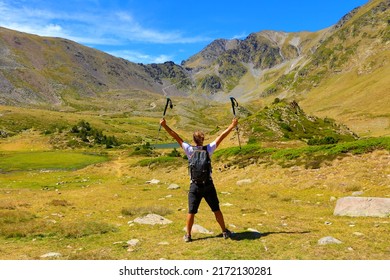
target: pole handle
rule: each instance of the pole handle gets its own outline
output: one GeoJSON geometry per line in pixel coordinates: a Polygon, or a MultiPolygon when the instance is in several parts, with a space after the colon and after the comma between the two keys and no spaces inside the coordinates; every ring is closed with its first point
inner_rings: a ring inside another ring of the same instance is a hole
{"type": "MultiPolygon", "coordinates": [[[[234,97],[230,97],[232,108],[234,116],[235,118],[236,116],[235,107],[238,107],[238,103],[236,99],[234,97]]],[[[236,126],[237,136],[240,149],[241,149],[241,143],[239,135],[239,131],[238,126],[236,126]]]]}
{"type": "Polygon", "coordinates": [[[236,99],[234,97],[230,97],[232,108],[234,116],[236,116],[235,109],[235,107],[238,107],[238,103],[236,99]]]}
{"type": "Polygon", "coordinates": [[[165,106],[163,116],[164,117],[166,113],[166,111],[168,107],[168,104],[172,110],[173,106],[171,99],[168,97],[167,98],[166,104],[165,106]]]}
{"type": "MultiPolygon", "coordinates": [[[[167,99],[163,114],[163,119],[165,115],[167,110],[168,106],[172,109],[173,108],[173,104],[171,99],[168,97],[167,98],[167,99]]],[[[160,123],[159,132],[161,129],[161,125],[160,123]]]]}

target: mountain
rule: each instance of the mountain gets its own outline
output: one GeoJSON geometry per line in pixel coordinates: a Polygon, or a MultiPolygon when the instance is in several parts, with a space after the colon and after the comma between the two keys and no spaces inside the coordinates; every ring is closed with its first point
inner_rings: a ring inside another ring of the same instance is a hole
{"type": "Polygon", "coordinates": [[[243,40],[217,39],[200,52],[177,65],[172,62],[146,65],[133,63],[64,39],[42,37],[0,28],[0,104],[5,105],[39,107],[61,110],[88,110],[137,111],[151,106],[150,100],[161,100],[164,95],[189,97],[193,96],[205,102],[212,100],[226,102],[228,96],[233,96],[253,111],[259,110],[266,105],[272,103],[275,98],[297,100],[305,112],[325,118],[330,117],[349,126],[352,130],[363,136],[390,135],[389,91],[390,87],[390,0],[371,0],[368,4],[354,9],[333,26],[316,32],[302,32],[262,31],[253,33],[243,40]]]}
{"type": "Polygon", "coordinates": [[[263,106],[272,102],[276,97],[296,99],[305,111],[318,116],[334,118],[350,127],[361,136],[390,135],[390,100],[389,96],[390,86],[390,0],[372,0],[368,4],[354,9],[333,26],[317,32],[303,32],[291,33],[271,31],[263,31],[251,34],[243,40],[216,40],[206,47],[199,53],[185,61],[182,66],[191,69],[199,90],[209,90],[218,98],[226,98],[224,93],[234,96],[243,102],[256,103],[263,106]]]}
{"type": "Polygon", "coordinates": [[[286,69],[290,68],[301,61],[306,61],[308,57],[329,32],[327,30],[316,32],[305,32],[291,33],[271,31],[264,31],[250,34],[245,40],[230,40],[220,39],[213,42],[197,54],[185,61],[182,65],[188,69],[193,69],[194,74],[197,83],[202,90],[208,90],[215,93],[220,91],[225,92],[231,92],[240,97],[249,95],[249,98],[257,97],[254,92],[258,93],[261,87],[260,83],[263,84],[269,75],[275,76],[272,72],[282,68],[286,69]]]}
{"type": "Polygon", "coordinates": [[[115,92],[114,96],[121,95],[124,91],[128,93],[163,94],[162,88],[166,85],[165,79],[175,81],[175,77],[181,79],[185,74],[181,66],[169,62],[159,65],[150,65],[136,64],[84,46],[68,40],[59,38],[50,38],[37,36],[6,29],[0,27],[0,104],[20,106],[26,105],[45,106],[49,105],[54,107],[63,108],[67,106],[77,107],[78,100],[103,97],[103,99],[108,98],[115,92]]]}

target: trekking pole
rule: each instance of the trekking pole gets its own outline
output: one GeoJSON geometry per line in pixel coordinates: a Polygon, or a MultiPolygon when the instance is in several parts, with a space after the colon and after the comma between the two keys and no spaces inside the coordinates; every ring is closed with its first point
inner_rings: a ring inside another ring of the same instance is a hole
{"type": "MultiPolygon", "coordinates": [[[[235,107],[238,107],[239,106],[237,101],[234,97],[230,97],[231,102],[232,106],[233,113],[235,118],[236,118],[236,116],[235,107]]],[[[237,125],[236,128],[237,134],[239,146],[241,150],[241,144],[239,134],[239,130],[237,125]]]]}

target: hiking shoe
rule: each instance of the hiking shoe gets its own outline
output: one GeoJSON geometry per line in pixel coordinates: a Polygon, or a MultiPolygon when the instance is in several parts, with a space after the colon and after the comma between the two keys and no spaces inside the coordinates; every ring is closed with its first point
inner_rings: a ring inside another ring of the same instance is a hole
{"type": "Polygon", "coordinates": [[[226,239],[230,238],[232,236],[232,232],[230,230],[226,229],[222,234],[223,238],[226,239]]]}
{"type": "Polygon", "coordinates": [[[186,234],[183,238],[184,241],[187,242],[191,242],[192,240],[191,235],[186,234]]]}

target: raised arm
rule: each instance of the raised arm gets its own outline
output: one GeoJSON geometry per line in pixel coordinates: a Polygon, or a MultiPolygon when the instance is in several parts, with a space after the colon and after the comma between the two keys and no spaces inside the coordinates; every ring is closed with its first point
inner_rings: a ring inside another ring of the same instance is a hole
{"type": "Polygon", "coordinates": [[[181,137],[166,124],[166,121],[163,117],[160,121],[160,125],[177,141],[180,146],[181,147],[182,147],[182,143],[184,142],[181,137]]]}
{"type": "Polygon", "coordinates": [[[232,121],[232,122],[225,131],[224,131],[217,137],[215,141],[216,143],[216,147],[220,146],[219,145],[233,129],[234,128],[236,127],[238,123],[238,119],[236,118],[235,117],[232,121]]]}

